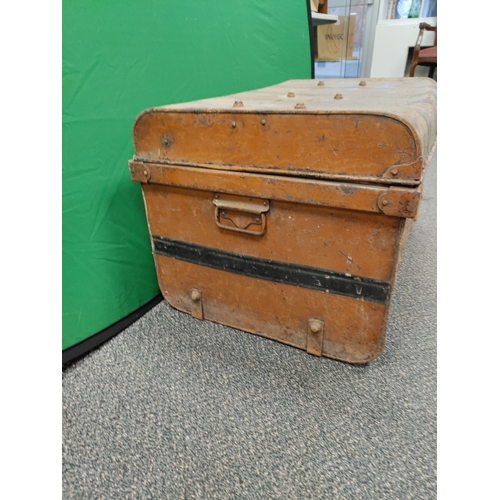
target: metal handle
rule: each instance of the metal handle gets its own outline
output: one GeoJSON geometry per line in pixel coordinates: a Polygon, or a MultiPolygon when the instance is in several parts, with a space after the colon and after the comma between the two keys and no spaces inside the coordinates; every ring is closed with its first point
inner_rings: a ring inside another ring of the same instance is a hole
{"type": "Polygon", "coordinates": [[[266,229],[266,213],[269,209],[269,201],[260,199],[248,198],[240,198],[230,195],[225,195],[215,194],[213,202],[215,206],[215,219],[216,225],[222,229],[258,236],[263,235],[266,229]],[[258,226],[252,228],[251,226],[258,226]]]}

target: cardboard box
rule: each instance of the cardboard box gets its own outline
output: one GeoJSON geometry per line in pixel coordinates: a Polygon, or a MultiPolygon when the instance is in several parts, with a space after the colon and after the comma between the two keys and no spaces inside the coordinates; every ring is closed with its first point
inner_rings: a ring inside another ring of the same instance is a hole
{"type": "Polygon", "coordinates": [[[317,33],[317,61],[337,61],[343,59],[353,59],[353,53],[356,22],[356,13],[349,16],[339,16],[338,23],[332,24],[327,24],[318,26],[317,33]]]}
{"type": "Polygon", "coordinates": [[[319,13],[326,14],[328,13],[328,0],[310,0],[310,3],[311,11],[319,13]]]}

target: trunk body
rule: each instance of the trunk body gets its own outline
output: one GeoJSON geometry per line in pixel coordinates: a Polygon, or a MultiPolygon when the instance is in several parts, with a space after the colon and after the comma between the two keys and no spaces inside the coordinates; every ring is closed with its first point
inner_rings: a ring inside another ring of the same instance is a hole
{"type": "Polygon", "coordinates": [[[196,317],[257,334],[321,355],[353,363],[366,363],[379,355],[383,348],[390,301],[397,269],[412,220],[417,217],[422,191],[422,179],[436,140],[436,82],[425,78],[404,79],[326,80],[322,86],[315,80],[291,81],[265,89],[225,97],[149,109],[138,116],[134,128],[135,158],[129,162],[132,179],[142,184],[147,216],[160,287],[166,300],[174,307],[196,317]]]}

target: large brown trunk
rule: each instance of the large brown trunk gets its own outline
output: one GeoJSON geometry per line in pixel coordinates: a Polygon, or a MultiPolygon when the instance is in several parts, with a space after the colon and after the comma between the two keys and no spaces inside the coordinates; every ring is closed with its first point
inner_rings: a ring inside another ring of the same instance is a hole
{"type": "Polygon", "coordinates": [[[313,80],[288,82],[266,89],[208,100],[150,109],[139,115],[134,128],[135,158],[129,162],[132,179],[142,184],[160,288],[169,304],[200,319],[207,319],[296,346],[309,352],[353,363],[366,363],[379,355],[383,347],[392,289],[410,223],[418,215],[423,171],[431,156],[436,134],[436,85],[431,79],[367,79],[362,86],[359,80],[326,80],[324,86],[313,80]]]}

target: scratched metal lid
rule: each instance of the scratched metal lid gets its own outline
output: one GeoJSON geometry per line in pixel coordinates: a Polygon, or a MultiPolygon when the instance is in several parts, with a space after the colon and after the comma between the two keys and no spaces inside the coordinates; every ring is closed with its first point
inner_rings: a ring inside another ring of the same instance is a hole
{"type": "Polygon", "coordinates": [[[436,116],[437,86],[433,80],[426,78],[292,80],[266,88],[189,102],[156,107],[146,110],[139,115],[134,126],[135,159],[147,161],[219,169],[264,172],[296,176],[396,184],[413,185],[420,183],[425,164],[432,154],[436,138],[436,116]]]}

